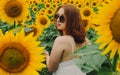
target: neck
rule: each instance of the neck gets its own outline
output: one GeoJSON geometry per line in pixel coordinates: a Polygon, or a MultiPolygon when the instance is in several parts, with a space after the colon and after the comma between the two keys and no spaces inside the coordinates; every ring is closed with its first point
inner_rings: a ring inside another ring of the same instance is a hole
{"type": "Polygon", "coordinates": [[[66,33],[67,32],[63,31],[63,35],[66,35],[66,33]]]}

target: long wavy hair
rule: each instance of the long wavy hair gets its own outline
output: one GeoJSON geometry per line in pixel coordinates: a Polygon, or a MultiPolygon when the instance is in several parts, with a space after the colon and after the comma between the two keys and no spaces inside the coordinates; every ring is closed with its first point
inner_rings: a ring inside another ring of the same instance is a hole
{"type": "MultiPolygon", "coordinates": [[[[78,9],[72,5],[66,4],[63,5],[58,7],[58,10],[57,8],[56,12],[61,8],[65,9],[64,10],[64,12],[66,19],[67,23],[66,21],[66,30],[65,28],[66,35],[70,35],[73,36],[74,39],[76,43],[83,43],[85,40],[86,33],[85,32],[85,28],[82,21],[80,14],[78,9]]],[[[63,32],[60,30],[58,30],[61,36],[62,34],[63,36],[63,32]]]]}

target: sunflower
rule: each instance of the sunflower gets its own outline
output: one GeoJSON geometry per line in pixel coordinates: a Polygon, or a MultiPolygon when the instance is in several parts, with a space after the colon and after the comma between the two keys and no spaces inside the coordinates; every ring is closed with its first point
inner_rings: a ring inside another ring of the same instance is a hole
{"type": "Polygon", "coordinates": [[[82,3],[78,1],[78,5],[77,3],[76,6],[79,10],[80,9],[84,6],[83,5],[82,3]]]}
{"type": "Polygon", "coordinates": [[[105,47],[105,49],[102,54],[104,55],[108,53],[110,53],[110,59],[111,59],[116,55],[114,54],[118,53],[120,57],[120,31],[119,33],[120,29],[120,0],[113,0],[108,4],[103,5],[103,7],[101,7],[98,14],[95,19],[92,20],[93,23],[97,25],[101,25],[96,29],[98,35],[99,35],[101,36],[97,39],[96,43],[101,43],[100,47],[98,48],[101,49],[105,47]]]}
{"type": "Polygon", "coordinates": [[[41,8],[40,11],[36,12],[36,16],[43,15],[47,14],[46,13],[46,9],[45,8],[41,8]]]}
{"type": "Polygon", "coordinates": [[[92,25],[91,21],[90,21],[95,14],[92,8],[88,6],[85,6],[81,8],[80,11],[81,16],[86,29],[87,32],[92,25]]]}
{"type": "Polygon", "coordinates": [[[53,10],[54,8],[54,12],[58,7],[59,6],[55,3],[52,3],[51,6],[53,10]]]}
{"type": "Polygon", "coordinates": [[[120,61],[118,61],[117,64],[116,70],[119,72],[120,72],[120,61]]]}
{"type": "Polygon", "coordinates": [[[32,19],[31,15],[30,14],[26,16],[26,20],[28,21],[32,19]]]}
{"type": "Polygon", "coordinates": [[[28,27],[33,29],[32,30],[28,32],[26,32],[26,36],[27,35],[32,32],[34,33],[33,36],[33,37],[37,38],[38,37],[42,34],[42,30],[40,26],[38,25],[34,25],[34,24],[28,27]]]}
{"type": "Polygon", "coordinates": [[[32,8],[32,10],[35,14],[38,10],[38,8],[35,4],[32,8]]]}
{"type": "Polygon", "coordinates": [[[93,16],[94,14],[94,13],[93,9],[89,6],[85,6],[81,8],[80,13],[82,18],[89,18],[93,16]]]}
{"type": "Polygon", "coordinates": [[[3,22],[6,22],[12,25],[14,24],[14,20],[15,21],[17,22],[22,20],[22,24],[23,23],[26,17],[29,12],[28,7],[28,5],[27,5],[25,0],[0,0],[0,15],[3,22]]]}
{"type": "Polygon", "coordinates": [[[46,2],[45,4],[45,8],[50,8],[51,7],[51,3],[50,2],[46,2]]]}
{"type": "Polygon", "coordinates": [[[16,36],[14,33],[10,32],[6,32],[5,35],[4,35],[1,30],[0,33],[0,37],[1,35],[0,40],[0,74],[3,75],[39,75],[39,73],[37,71],[41,70],[44,66],[45,68],[45,64],[41,63],[46,60],[44,58],[46,57],[41,53],[43,53],[43,49],[45,48],[41,47],[38,47],[39,43],[34,37],[32,37],[33,34],[32,33],[26,36],[25,35],[23,28],[19,33],[16,33],[16,36]]]}
{"type": "Polygon", "coordinates": [[[46,15],[51,16],[53,16],[54,12],[55,11],[49,8],[47,8],[46,11],[46,15]]]}
{"type": "Polygon", "coordinates": [[[42,28],[40,29],[46,28],[50,25],[50,21],[48,17],[45,15],[41,15],[37,14],[36,17],[36,25],[38,25],[42,28]]]}
{"type": "Polygon", "coordinates": [[[113,0],[102,0],[101,1],[103,4],[107,4],[111,1],[113,0]]]}
{"type": "Polygon", "coordinates": [[[83,23],[84,27],[85,25],[85,29],[87,32],[90,28],[92,24],[90,21],[90,18],[84,18],[86,19],[82,19],[83,23]]]}
{"type": "Polygon", "coordinates": [[[55,3],[60,4],[62,3],[62,0],[55,0],[55,3]]]}
{"type": "Polygon", "coordinates": [[[38,5],[40,1],[38,0],[26,0],[27,4],[28,2],[28,5],[32,6],[30,5],[38,5]]]}
{"type": "Polygon", "coordinates": [[[101,3],[101,1],[97,0],[92,0],[91,5],[91,7],[98,7],[101,3]]]}

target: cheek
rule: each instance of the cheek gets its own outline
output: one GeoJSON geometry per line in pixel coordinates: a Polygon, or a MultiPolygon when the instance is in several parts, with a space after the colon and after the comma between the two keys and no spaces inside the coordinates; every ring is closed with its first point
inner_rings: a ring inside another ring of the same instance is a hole
{"type": "Polygon", "coordinates": [[[61,25],[64,30],[66,28],[66,24],[63,24],[61,25]]]}
{"type": "Polygon", "coordinates": [[[63,26],[66,27],[66,22],[65,23],[64,21],[63,26]]]}

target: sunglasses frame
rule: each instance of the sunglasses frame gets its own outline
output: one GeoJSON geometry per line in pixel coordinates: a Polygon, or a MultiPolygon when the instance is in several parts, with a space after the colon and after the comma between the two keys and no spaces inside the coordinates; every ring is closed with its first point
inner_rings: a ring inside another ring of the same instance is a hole
{"type": "Polygon", "coordinates": [[[60,15],[56,14],[54,15],[54,19],[56,22],[58,18],[59,20],[60,24],[61,23],[65,22],[65,18],[64,15],[60,15]]]}

